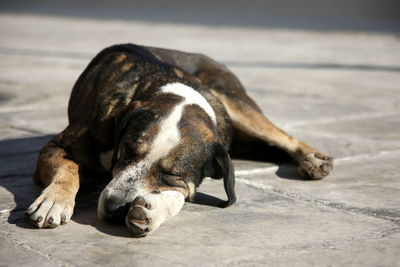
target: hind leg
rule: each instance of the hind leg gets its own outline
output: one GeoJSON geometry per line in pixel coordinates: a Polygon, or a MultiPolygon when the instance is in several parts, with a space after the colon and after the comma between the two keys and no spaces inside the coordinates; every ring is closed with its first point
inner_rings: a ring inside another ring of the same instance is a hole
{"type": "Polygon", "coordinates": [[[68,222],[72,216],[75,203],[75,199],[79,186],[79,169],[78,164],[73,161],[65,150],[62,144],[65,137],[65,131],[50,140],[41,151],[37,163],[37,169],[34,177],[34,181],[46,187],[38,198],[32,204],[28,209],[26,213],[30,216],[30,221],[39,228],[53,228],[68,222]]]}
{"type": "Polygon", "coordinates": [[[275,126],[265,117],[257,106],[250,105],[251,101],[243,101],[243,98],[249,98],[245,95],[242,95],[241,98],[230,98],[218,91],[212,91],[221,101],[224,105],[232,121],[233,126],[235,130],[245,137],[247,136],[252,139],[257,139],[284,150],[293,158],[298,162],[299,166],[298,172],[300,176],[315,179],[321,179],[327,176],[333,168],[333,160],[332,158],[321,153],[317,150],[306,143],[296,139],[275,126]]]}

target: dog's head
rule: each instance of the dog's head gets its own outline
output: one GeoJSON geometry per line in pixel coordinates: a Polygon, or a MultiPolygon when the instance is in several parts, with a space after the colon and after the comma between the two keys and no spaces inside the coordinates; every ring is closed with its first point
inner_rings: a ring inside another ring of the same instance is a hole
{"type": "Polygon", "coordinates": [[[151,98],[144,101],[135,101],[122,110],[116,118],[115,143],[112,165],[113,178],[103,191],[99,199],[98,210],[99,217],[107,221],[120,220],[125,216],[129,205],[137,196],[157,190],[177,190],[181,192],[189,199],[194,193],[195,188],[206,175],[215,178],[224,178],[224,184],[229,200],[221,205],[227,207],[235,202],[233,167],[227,151],[219,142],[216,130],[217,122],[215,112],[203,96],[192,88],[181,83],[170,83],[161,87],[160,91],[151,98]]]}

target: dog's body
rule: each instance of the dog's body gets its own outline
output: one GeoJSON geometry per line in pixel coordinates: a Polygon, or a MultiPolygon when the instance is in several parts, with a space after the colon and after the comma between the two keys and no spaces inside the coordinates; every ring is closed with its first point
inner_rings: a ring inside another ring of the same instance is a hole
{"type": "Polygon", "coordinates": [[[73,89],[68,107],[69,125],[65,130],[53,138],[41,151],[34,179],[47,187],[27,211],[33,223],[39,227],[55,227],[68,221],[72,215],[81,172],[88,171],[100,174],[112,173],[112,179],[103,191],[99,199],[98,212],[100,218],[109,221],[125,219],[127,226],[135,236],[143,236],[159,227],[165,220],[179,212],[186,198],[190,200],[204,177],[223,178],[228,200],[221,206],[229,206],[235,202],[233,167],[228,153],[229,147],[255,140],[275,146],[285,151],[299,163],[299,175],[321,180],[332,170],[332,160],[308,145],[293,138],[271,124],[263,115],[259,107],[247,96],[243,87],[236,77],[222,65],[203,55],[127,44],[110,47],[99,53],[80,76],[73,89]]]}

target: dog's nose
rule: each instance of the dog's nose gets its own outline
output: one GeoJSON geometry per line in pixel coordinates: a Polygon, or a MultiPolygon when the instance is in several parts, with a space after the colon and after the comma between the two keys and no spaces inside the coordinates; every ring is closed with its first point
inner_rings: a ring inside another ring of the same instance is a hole
{"type": "Polygon", "coordinates": [[[109,197],[104,198],[99,205],[98,210],[99,216],[102,220],[113,223],[124,223],[125,216],[127,215],[129,208],[129,203],[127,203],[113,196],[109,196],[109,197]]]}

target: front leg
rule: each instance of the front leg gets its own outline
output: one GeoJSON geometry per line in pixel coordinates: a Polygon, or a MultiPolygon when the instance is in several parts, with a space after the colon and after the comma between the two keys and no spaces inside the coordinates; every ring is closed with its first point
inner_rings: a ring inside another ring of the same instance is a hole
{"type": "Polygon", "coordinates": [[[71,160],[64,148],[59,145],[60,137],[61,139],[64,133],[61,133],[45,145],[40,154],[37,164],[37,169],[34,178],[36,182],[46,187],[41,194],[33,203],[26,212],[32,224],[39,228],[53,228],[68,222],[72,216],[75,203],[75,199],[79,186],[79,168],[77,164],[71,160]]]}
{"type": "Polygon", "coordinates": [[[143,237],[150,233],[154,232],[158,227],[168,219],[179,213],[184,204],[184,195],[180,192],[172,190],[166,191],[155,191],[135,198],[131,205],[127,216],[126,217],[126,223],[131,233],[136,237],[143,237]]]}

